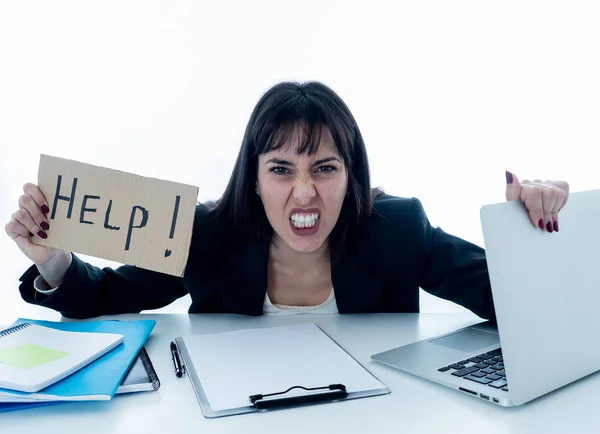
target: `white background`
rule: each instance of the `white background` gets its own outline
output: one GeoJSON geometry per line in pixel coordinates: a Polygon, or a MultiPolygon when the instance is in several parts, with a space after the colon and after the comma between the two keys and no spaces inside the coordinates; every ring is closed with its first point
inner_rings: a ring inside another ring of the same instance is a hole
{"type": "MultiPolygon", "coordinates": [[[[354,1],[193,1],[13,2],[0,0],[0,218],[3,227],[15,210],[23,183],[36,181],[40,153],[200,186],[199,200],[219,198],[226,184],[251,110],[264,91],[280,80],[320,80],[337,91],[353,111],[366,141],[374,185],[383,187],[389,194],[420,197],[433,224],[480,245],[479,207],[485,203],[504,201],[506,168],[522,178],[566,179],[574,191],[600,187],[596,157],[600,134],[600,5],[592,1],[354,1]]],[[[30,264],[4,232],[0,238],[0,323],[8,323],[20,316],[54,316],[50,311],[25,304],[18,293],[18,278],[30,264]]],[[[422,311],[456,311],[460,308],[432,297],[423,297],[422,311]]],[[[190,300],[187,296],[164,310],[185,313],[190,300]]],[[[104,260],[84,257],[99,266],[117,265],[104,260]]]]}

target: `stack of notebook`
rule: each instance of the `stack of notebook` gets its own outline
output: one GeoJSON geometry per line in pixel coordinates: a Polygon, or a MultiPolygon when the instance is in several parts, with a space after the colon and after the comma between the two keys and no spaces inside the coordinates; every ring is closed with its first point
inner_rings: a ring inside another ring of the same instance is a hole
{"type": "Polygon", "coordinates": [[[0,412],[69,401],[110,400],[115,394],[146,390],[156,390],[160,384],[147,354],[143,346],[156,322],[152,320],[73,322],[55,322],[20,319],[10,327],[0,331],[0,412]]]}

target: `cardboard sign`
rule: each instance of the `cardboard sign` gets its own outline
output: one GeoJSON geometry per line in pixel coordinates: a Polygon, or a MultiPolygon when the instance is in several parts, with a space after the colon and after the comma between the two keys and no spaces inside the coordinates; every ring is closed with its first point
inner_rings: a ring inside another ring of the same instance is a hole
{"type": "Polygon", "coordinates": [[[36,236],[31,238],[34,243],[97,257],[177,276],[182,276],[187,262],[192,233],[198,187],[146,177],[41,154],[38,178],[38,186],[46,198],[50,211],[47,215],[50,226],[47,239],[43,240],[36,236]]]}

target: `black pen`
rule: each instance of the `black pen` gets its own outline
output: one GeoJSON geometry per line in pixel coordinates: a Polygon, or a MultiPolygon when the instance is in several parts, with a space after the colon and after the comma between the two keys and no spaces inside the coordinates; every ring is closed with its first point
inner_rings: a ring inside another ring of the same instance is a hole
{"type": "Polygon", "coordinates": [[[170,348],[172,356],[172,358],[175,370],[175,374],[178,378],[183,376],[183,370],[181,362],[176,344],[172,341],[170,344],[170,348]]]}

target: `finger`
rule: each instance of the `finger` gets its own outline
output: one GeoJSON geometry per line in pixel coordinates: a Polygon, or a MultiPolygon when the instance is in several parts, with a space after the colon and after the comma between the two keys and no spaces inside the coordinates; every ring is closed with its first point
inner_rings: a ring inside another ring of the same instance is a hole
{"type": "Polygon", "coordinates": [[[27,228],[14,218],[10,218],[12,219],[5,225],[5,230],[8,236],[13,240],[19,237],[29,237],[33,235],[27,228]]]}
{"type": "MultiPolygon", "coordinates": [[[[22,194],[19,199],[19,205],[20,209],[25,209],[33,221],[40,229],[47,230],[49,229],[49,224],[46,215],[42,213],[42,212],[39,206],[35,201],[33,197],[27,194],[22,194]]],[[[23,222],[25,225],[31,229],[31,226],[23,222]]],[[[31,231],[37,234],[37,231],[31,231]]],[[[27,219],[27,215],[23,217],[27,219]]]]}
{"type": "Polygon", "coordinates": [[[559,212],[565,206],[568,200],[570,189],[570,187],[568,183],[564,181],[547,181],[547,183],[553,185],[558,188],[563,192],[565,196],[563,201],[559,209],[559,212]]]}
{"type": "Polygon", "coordinates": [[[44,214],[48,214],[50,210],[49,206],[45,197],[37,185],[30,183],[26,183],[23,187],[24,193],[32,197],[32,198],[37,205],[44,214]]]}
{"type": "Polygon", "coordinates": [[[554,232],[553,215],[553,211],[555,207],[558,195],[558,194],[554,186],[548,185],[544,185],[542,188],[542,194],[543,214],[545,229],[550,233],[554,232]]]}
{"type": "Polygon", "coordinates": [[[521,192],[521,185],[517,177],[509,171],[505,171],[506,181],[506,189],[505,196],[507,201],[512,201],[519,200],[521,192]]]}
{"type": "Polygon", "coordinates": [[[32,235],[27,228],[20,223],[16,219],[12,219],[6,224],[5,229],[6,233],[15,241],[18,246],[23,252],[27,252],[28,249],[31,244],[30,238],[32,235]]]}
{"type": "Polygon", "coordinates": [[[41,226],[37,224],[29,213],[25,208],[21,208],[13,214],[12,218],[26,228],[27,228],[28,232],[34,234],[43,239],[47,239],[47,235],[41,226]]]}
{"type": "Polygon", "coordinates": [[[530,219],[535,226],[544,229],[544,220],[542,196],[542,187],[536,184],[526,183],[522,188],[521,200],[525,205],[529,213],[530,219]]]}
{"type": "Polygon", "coordinates": [[[30,237],[32,236],[28,229],[15,219],[12,219],[6,224],[5,229],[6,233],[14,240],[17,245],[23,252],[27,252],[31,245],[30,237]]]}
{"type": "Polygon", "coordinates": [[[556,200],[554,206],[552,210],[552,222],[554,231],[557,232],[559,231],[558,226],[558,221],[559,217],[558,215],[559,211],[563,208],[568,198],[568,194],[562,189],[554,185],[550,184],[550,187],[554,189],[556,193],[556,200]]]}

